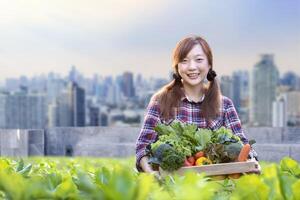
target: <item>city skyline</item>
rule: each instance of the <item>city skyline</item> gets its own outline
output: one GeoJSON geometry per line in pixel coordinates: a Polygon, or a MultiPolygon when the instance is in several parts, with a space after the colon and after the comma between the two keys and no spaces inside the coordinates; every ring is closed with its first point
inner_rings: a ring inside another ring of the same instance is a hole
{"type": "MultiPolygon", "coordinates": [[[[92,78],[86,78],[73,66],[67,75],[63,77],[59,75],[51,74],[41,77],[20,77],[16,79],[7,79],[5,85],[1,90],[0,95],[0,128],[26,128],[72,126],[96,126],[100,125],[107,126],[119,126],[133,124],[137,125],[141,123],[146,107],[150,100],[152,95],[168,81],[166,79],[154,78],[148,79],[139,75],[135,77],[132,72],[128,72],[120,74],[116,77],[102,77],[96,76],[92,78]]],[[[293,73],[286,74],[279,79],[277,68],[274,64],[272,55],[266,54],[261,59],[252,72],[244,71],[236,71],[230,76],[220,76],[220,83],[221,93],[232,100],[243,124],[257,126],[299,126],[300,122],[299,105],[300,92],[299,85],[300,77],[293,73]],[[258,115],[254,117],[250,117],[254,114],[258,115]]]]}
{"type": "Polygon", "coordinates": [[[299,75],[300,55],[300,1],[244,1],[230,0],[224,5],[219,3],[207,1],[188,1],[184,3],[165,1],[140,2],[136,1],[90,1],[88,5],[82,1],[50,1],[25,1],[14,1],[0,2],[0,6],[4,8],[1,14],[4,18],[0,23],[0,37],[1,41],[0,52],[0,81],[3,82],[7,78],[16,78],[22,75],[30,77],[52,72],[66,75],[73,64],[86,77],[90,77],[94,74],[99,74],[104,76],[121,74],[125,71],[130,71],[148,77],[160,77],[167,78],[171,69],[171,52],[180,38],[195,33],[204,36],[212,47],[214,58],[214,67],[219,75],[228,75],[237,70],[251,70],[260,58],[260,54],[269,53],[274,54],[274,61],[281,74],[291,70],[299,75]]]}

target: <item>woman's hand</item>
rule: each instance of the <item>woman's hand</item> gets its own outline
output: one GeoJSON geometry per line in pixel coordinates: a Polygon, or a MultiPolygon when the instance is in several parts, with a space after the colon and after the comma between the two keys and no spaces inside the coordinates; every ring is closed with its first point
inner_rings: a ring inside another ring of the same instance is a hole
{"type": "Polygon", "coordinates": [[[151,166],[148,162],[148,158],[149,157],[145,156],[140,160],[140,165],[144,172],[148,173],[152,173],[154,171],[151,166]]]}
{"type": "Polygon", "coordinates": [[[255,158],[252,158],[247,160],[248,161],[254,161],[255,163],[255,165],[256,169],[252,171],[246,173],[249,174],[254,174],[252,173],[257,174],[259,174],[257,175],[261,174],[261,167],[257,160],[255,158]]]}
{"type": "Polygon", "coordinates": [[[153,175],[153,176],[159,180],[161,179],[161,177],[159,171],[157,171],[153,170],[150,164],[148,164],[148,157],[144,156],[146,157],[143,157],[140,161],[140,165],[143,170],[145,173],[149,173],[153,175]]]}

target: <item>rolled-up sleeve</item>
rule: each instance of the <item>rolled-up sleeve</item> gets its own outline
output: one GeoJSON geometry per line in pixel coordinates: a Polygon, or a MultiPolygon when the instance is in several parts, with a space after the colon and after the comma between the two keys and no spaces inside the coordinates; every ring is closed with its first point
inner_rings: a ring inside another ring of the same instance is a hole
{"type": "Polygon", "coordinates": [[[147,145],[148,145],[156,140],[157,136],[157,134],[154,130],[154,128],[160,120],[160,110],[159,105],[157,101],[153,99],[151,99],[151,100],[147,108],[147,109],[142,127],[139,135],[136,142],[136,166],[138,171],[142,171],[141,167],[140,166],[140,159],[146,155],[146,150],[145,152],[147,145]]]}
{"type": "MultiPolygon", "coordinates": [[[[241,140],[244,144],[249,143],[249,141],[246,137],[242,128],[240,119],[239,118],[237,112],[231,99],[227,98],[228,97],[223,97],[224,109],[224,125],[228,128],[232,130],[233,134],[237,135],[241,140]]],[[[256,151],[252,148],[250,152],[250,156],[251,158],[254,157],[257,159],[257,155],[256,151]]]]}

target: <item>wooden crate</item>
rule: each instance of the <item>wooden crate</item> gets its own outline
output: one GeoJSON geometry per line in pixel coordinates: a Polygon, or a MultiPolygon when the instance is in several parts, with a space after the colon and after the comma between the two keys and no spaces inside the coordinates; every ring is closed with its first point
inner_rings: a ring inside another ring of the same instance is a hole
{"type": "MultiPolygon", "coordinates": [[[[192,171],[200,173],[206,173],[207,176],[224,175],[239,173],[243,173],[250,172],[256,169],[257,169],[256,162],[254,161],[248,161],[244,162],[235,162],[229,163],[215,164],[198,166],[184,167],[183,167],[172,173],[180,174],[178,175],[183,175],[185,172],[192,171]]],[[[170,174],[170,172],[165,171],[160,168],[159,167],[159,171],[162,176],[164,176],[170,174]]]]}

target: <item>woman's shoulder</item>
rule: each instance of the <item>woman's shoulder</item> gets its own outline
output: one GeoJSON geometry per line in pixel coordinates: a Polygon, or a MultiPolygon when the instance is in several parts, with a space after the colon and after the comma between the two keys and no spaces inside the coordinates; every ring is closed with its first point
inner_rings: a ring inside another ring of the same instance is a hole
{"type": "Polygon", "coordinates": [[[221,94],[222,104],[225,109],[233,105],[233,102],[229,97],[222,95],[221,94]]]}
{"type": "Polygon", "coordinates": [[[158,109],[159,109],[160,105],[159,96],[157,94],[153,94],[151,98],[150,99],[149,103],[148,104],[148,109],[150,107],[154,107],[158,109]]]}

